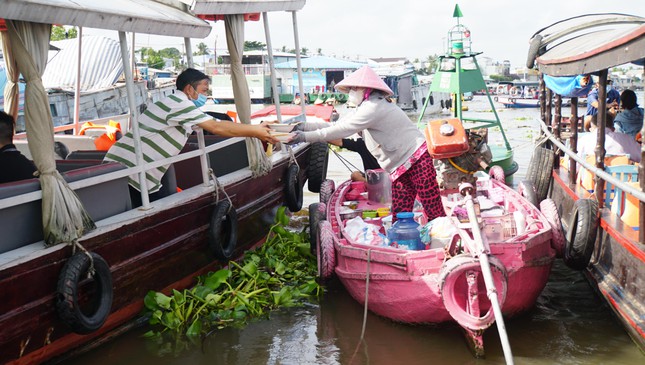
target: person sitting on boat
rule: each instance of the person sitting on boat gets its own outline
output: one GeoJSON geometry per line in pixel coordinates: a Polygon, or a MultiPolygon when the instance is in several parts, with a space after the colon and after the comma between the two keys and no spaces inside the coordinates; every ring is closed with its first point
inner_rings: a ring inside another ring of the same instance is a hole
{"type": "Polygon", "coordinates": [[[34,174],[37,170],[33,162],[28,159],[18,151],[13,143],[14,127],[14,118],[1,110],[0,113],[0,183],[4,183],[33,178],[34,174]]]}
{"type": "Polygon", "coordinates": [[[341,117],[337,123],[302,123],[304,131],[297,130],[289,143],[332,141],[347,137],[355,133],[361,132],[368,150],[373,154],[382,168],[389,172],[393,183],[393,198],[392,209],[394,217],[397,212],[412,212],[416,195],[424,207],[428,221],[445,214],[441,199],[432,157],[429,155],[423,134],[409,118],[389,97],[394,94],[391,90],[369,66],[363,66],[336,85],[336,89],[349,95],[349,100],[358,107],[354,113],[346,118],[341,117]]]}
{"type": "Polygon", "coordinates": [[[614,127],[616,132],[628,134],[634,138],[641,130],[643,126],[643,119],[644,117],[643,108],[639,107],[637,103],[637,97],[634,91],[627,89],[622,92],[620,98],[622,111],[618,113],[614,121],[614,127]]]}
{"type": "MultiPolygon", "coordinates": [[[[176,156],[187,142],[188,136],[194,128],[201,128],[213,134],[226,137],[255,137],[269,143],[275,143],[279,142],[271,135],[267,125],[250,125],[218,120],[198,109],[205,104],[210,78],[198,70],[188,68],[179,75],[176,80],[177,91],[150,105],[138,120],[144,161],[154,161],[164,158],[176,156]]],[[[129,167],[134,167],[136,163],[133,134],[130,130],[110,148],[103,161],[112,161],[121,163],[129,167]]],[[[166,165],[146,171],[148,189],[151,202],[157,198],[155,194],[161,187],[161,179],[170,165],[166,165]]],[[[131,196],[135,205],[140,194],[138,175],[130,175],[131,196]]]]}
{"type": "MultiPolygon", "coordinates": [[[[639,163],[641,160],[641,146],[633,137],[623,133],[614,132],[613,115],[607,111],[606,117],[605,144],[606,156],[610,156],[629,155],[630,160],[639,163]]],[[[584,159],[589,155],[594,155],[597,141],[597,114],[590,118],[591,132],[587,133],[581,134],[578,140],[578,156],[584,159]]]]}
{"type": "MultiPolygon", "coordinates": [[[[584,130],[589,132],[590,126],[591,117],[596,115],[598,111],[598,89],[599,85],[597,82],[594,87],[587,96],[587,110],[585,115],[584,124],[584,130]]],[[[615,112],[618,107],[618,103],[620,99],[620,95],[618,91],[612,87],[612,80],[608,79],[606,89],[606,107],[613,115],[617,114],[615,112]]]]}

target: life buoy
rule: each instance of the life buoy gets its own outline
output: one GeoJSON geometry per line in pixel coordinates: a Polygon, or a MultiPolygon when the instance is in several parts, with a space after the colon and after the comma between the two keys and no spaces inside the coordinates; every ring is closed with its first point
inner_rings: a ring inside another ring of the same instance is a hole
{"type": "MultiPolygon", "coordinates": [[[[487,296],[481,267],[478,259],[467,254],[460,254],[446,261],[441,267],[439,279],[441,296],[445,307],[453,319],[463,327],[473,330],[482,330],[488,328],[495,320],[492,305],[487,296]],[[477,273],[477,297],[480,314],[471,313],[472,307],[468,301],[469,291],[467,275],[472,273],[477,273]]],[[[488,256],[494,283],[497,293],[497,298],[501,308],[506,298],[507,288],[507,275],[505,267],[500,260],[493,256],[488,256]]]]}
{"type": "Polygon", "coordinates": [[[526,175],[526,179],[532,182],[535,188],[537,200],[538,204],[547,197],[549,188],[552,180],[552,168],[555,156],[552,150],[540,146],[535,148],[528,167],[526,175]]]}
{"type": "Polygon", "coordinates": [[[566,265],[575,270],[583,270],[588,266],[595,244],[597,234],[598,222],[598,205],[596,201],[589,199],[578,199],[574,204],[569,225],[569,230],[565,244],[564,255],[564,261],[566,265]]]}
{"type": "Polygon", "coordinates": [[[308,186],[308,190],[315,193],[319,193],[322,182],[326,177],[328,164],[328,144],[325,142],[316,142],[311,144],[309,152],[309,164],[307,172],[308,186]]]}
{"type": "Polygon", "coordinates": [[[505,173],[502,167],[497,165],[495,165],[490,167],[489,172],[489,176],[498,181],[504,184],[506,183],[506,178],[505,173]]]}
{"type": "Polygon", "coordinates": [[[321,280],[328,280],[333,276],[336,263],[334,240],[334,233],[330,222],[326,220],[320,221],[318,226],[317,255],[317,261],[318,275],[321,280]]]}
{"type": "Polygon", "coordinates": [[[110,313],[113,296],[111,271],[108,264],[99,254],[93,253],[77,252],[65,264],[58,278],[56,308],[59,316],[76,334],[89,334],[102,327],[110,313]],[[92,312],[86,314],[84,310],[85,306],[79,303],[80,282],[88,277],[88,271],[95,285],[94,300],[95,304],[92,308],[92,312]],[[90,265],[93,261],[93,272],[89,272],[90,265]]]}
{"type": "Polygon", "coordinates": [[[321,221],[326,219],[326,203],[313,203],[309,205],[309,225],[310,247],[311,252],[315,257],[317,253],[318,241],[318,226],[321,221]]]}
{"type": "Polygon", "coordinates": [[[292,212],[299,212],[302,208],[303,198],[303,194],[301,180],[299,172],[300,169],[298,165],[292,163],[286,170],[284,190],[285,198],[285,202],[288,209],[292,212]]]}
{"type": "Polygon", "coordinates": [[[226,262],[231,259],[236,248],[238,227],[238,223],[237,214],[235,209],[228,200],[221,200],[216,205],[211,215],[210,224],[208,234],[208,243],[211,250],[219,260],[226,262]]]}
{"type": "Polygon", "coordinates": [[[326,178],[321,185],[321,187],[319,195],[319,201],[323,203],[328,203],[331,197],[335,190],[335,184],[333,180],[327,179],[326,178]]]}
{"type": "Polygon", "coordinates": [[[516,96],[520,94],[520,90],[519,88],[514,86],[514,87],[511,88],[509,92],[510,95],[516,96]]]}
{"type": "Polygon", "coordinates": [[[519,183],[518,188],[518,193],[535,206],[539,205],[534,185],[530,180],[524,180],[519,183]]]}
{"type": "Polygon", "coordinates": [[[557,257],[562,257],[564,252],[565,243],[565,239],[563,231],[562,224],[558,211],[557,207],[555,203],[552,199],[546,199],[541,202],[539,206],[540,210],[547,220],[551,228],[552,235],[551,240],[551,246],[555,251],[557,257]]]}

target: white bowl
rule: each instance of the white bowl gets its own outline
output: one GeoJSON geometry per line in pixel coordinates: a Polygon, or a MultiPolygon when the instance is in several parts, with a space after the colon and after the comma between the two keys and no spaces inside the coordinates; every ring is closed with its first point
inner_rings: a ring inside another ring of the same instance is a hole
{"type": "Polygon", "coordinates": [[[298,123],[290,124],[279,124],[275,123],[277,124],[271,124],[267,125],[274,131],[277,132],[288,133],[292,131],[294,131],[293,130],[297,124],[298,123]]]}
{"type": "Polygon", "coordinates": [[[289,133],[277,132],[271,131],[271,135],[275,138],[280,142],[286,142],[290,140],[294,134],[295,133],[289,133]]]}

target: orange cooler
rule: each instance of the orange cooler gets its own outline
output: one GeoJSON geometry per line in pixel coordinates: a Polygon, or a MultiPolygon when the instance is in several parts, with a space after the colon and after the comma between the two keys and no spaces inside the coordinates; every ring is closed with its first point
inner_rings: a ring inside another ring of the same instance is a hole
{"type": "Polygon", "coordinates": [[[425,130],[425,134],[428,151],[433,158],[442,159],[455,157],[461,155],[469,150],[468,140],[463,126],[459,119],[455,118],[451,119],[443,119],[430,121],[425,130]]]}

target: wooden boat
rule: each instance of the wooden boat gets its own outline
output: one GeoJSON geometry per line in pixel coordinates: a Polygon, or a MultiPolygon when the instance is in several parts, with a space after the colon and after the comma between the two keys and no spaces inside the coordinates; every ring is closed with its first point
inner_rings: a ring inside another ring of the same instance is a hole
{"type": "MultiPolygon", "coordinates": [[[[77,198],[97,227],[91,230],[89,220],[78,229],[66,230],[70,237],[53,239],[43,233],[44,211],[51,211],[44,202],[47,196],[39,189],[45,177],[0,185],[0,209],[2,213],[0,247],[0,363],[20,364],[37,363],[72,354],[99,344],[131,327],[143,307],[143,298],[149,290],[169,292],[171,288],[180,289],[193,285],[196,276],[222,267],[252,246],[262,243],[278,206],[287,205],[291,211],[299,210],[302,203],[302,187],[306,178],[322,180],[321,172],[310,168],[310,159],[325,160],[327,155],[314,157],[310,145],[281,150],[269,157],[272,166],[263,175],[251,169],[248,141],[238,138],[223,139],[199,134],[190,138],[183,151],[177,156],[129,169],[114,163],[101,164],[102,151],[70,151],[68,158],[56,161],[56,167],[78,197],[57,200],[64,205],[77,198]],[[164,177],[161,199],[150,202],[142,195],[143,207],[132,209],[128,187],[128,176],[169,162],[173,164],[164,177]],[[207,168],[210,160],[213,172],[207,168]]],[[[21,46],[12,28],[44,27],[48,24],[65,24],[111,29],[119,32],[123,54],[127,55],[125,32],[145,31],[153,34],[190,37],[206,37],[211,25],[198,18],[182,3],[168,0],[131,2],[118,0],[97,7],[63,2],[54,4],[44,1],[6,1],[0,9],[0,17],[9,28],[9,40],[15,48],[21,46]]],[[[197,1],[194,11],[200,14],[240,14],[249,12],[292,11],[295,25],[295,12],[304,6],[305,0],[293,1],[241,1],[235,2],[197,1]]],[[[49,37],[31,38],[33,46],[46,52],[49,37]]],[[[127,83],[133,79],[129,59],[126,55],[124,65],[127,83]]],[[[28,108],[49,110],[49,105],[28,100],[28,108]]],[[[54,166],[53,146],[41,159],[54,166]]],[[[64,136],[69,141],[73,138],[85,144],[90,136],[64,136]]],[[[81,214],[77,212],[64,219],[66,225],[81,214]]],[[[38,133],[29,130],[27,138],[31,144],[38,133]]],[[[23,45],[31,57],[39,52],[23,45]]],[[[130,119],[136,120],[137,115],[131,107],[130,119]]],[[[51,122],[45,119],[47,132],[52,129],[51,122]]],[[[42,143],[54,143],[40,134],[42,143]]],[[[56,184],[62,190],[69,189],[61,182],[56,184]]],[[[39,89],[28,82],[26,88],[39,89]]],[[[33,123],[28,113],[25,123],[33,123]]],[[[23,60],[17,60],[19,66],[27,63],[23,60]]]]}
{"type": "MultiPolygon", "coordinates": [[[[606,116],[599,112],[595,164],[574,153],[578,144],[578,98],[572,98],[571,125],[562,123],[562,116],[569,113],[562,109],[561,99],[567,95],[555,95],[553,109],[542,100],[542,133],[549,141],[536,148],[527,174],[536,186],[545,187],[539,199],[548,196],[556,202],[567,234],[567,242],[564,253],[565,264],[584,272],[592,285],[603,298],[641,350],[645,351],[645,257],[645,187],[643,158],[640,163],[625,163],[621,166],[610,166],[612,158],[606,154],[605,141],[606,116]],[[583,168],[592,174],[593,183],[582,186],[577,172],[583,168]],[[549,174],[544,173],[544,166],[553,166],[549,174]],[[552,151],[556,148],[564,153],[561,163],[560,154],[552,151]]],[[[536,32],[531,39],[527,66],[536,65],[541,75],[560,76],[576,76],[590,73],[599,76],[600,92],[599,110],[606,109],[604,93],[609,69],[632,61],[640,65],[645,55],[645,17],[620,14],[592,14],[579,16],[555,23],[536,32]],[[576,37],[569,38],[574,32],[576,37]]],[[[541,88],[548,101],[552,92],[542,84],[541,88]]]]}
{"type": "MultiPolygon", "coordinates": [[[[487,291],[478,257],[486,256],[490,262],[498,299],[504,316],[513,317],[530,309],[545,286],[557,251],[562,248],[564,240],[554,202],[548,199],[542,202],[539,209],[528,200],[532,196],[522,195],[505,185],[503,172],[500,167],[494,167],[493,172],[496,178],[477,181],[477,196],[487,196],[495,203],[487,208],[497,213],[490,216],[486,213],[479,215],[476,227],[456,211],[468,201],[454,189],[443,189],[442,197],[450,222],[458,229],[454,235],[437,243],[433,241],[422,250],[405,250],[382,244],[374,245],[356,238],[350,230],[344,211],[348,202],[355,199],[355,183],[347,181],[335,189],[331,180],[326,180],[321,188],[321,202],[310,205],[312,230],[318,231],[315,240],[320,276],[324,279],[336,276],[355,300],[374,313],[398,322],[417,324],[456,322],[463,327],[476,357],[484,356],[483,333],[500,315],[493,315],[491,291],[487,291]],[[480,255],[475,247],[480,224],[483,248],[480,255]],[[515,220],[514,216],[526,217],[526,224],[515,220]]],[[[357,210],[375,210],[386,206],[364,198],[358,199],[357,210]]],[[[367,224],[380,225],[379,221],[367,220],[367,224]]]]}

